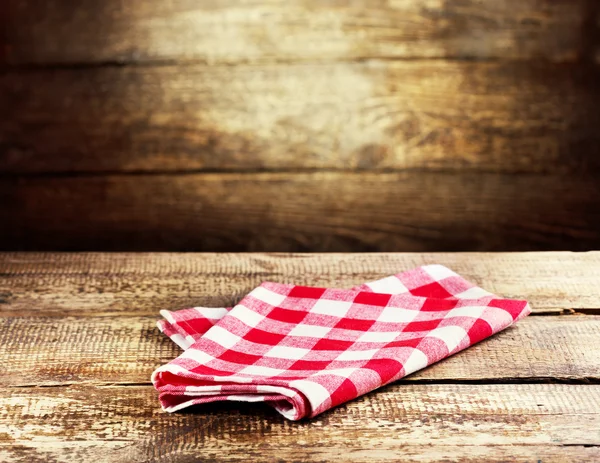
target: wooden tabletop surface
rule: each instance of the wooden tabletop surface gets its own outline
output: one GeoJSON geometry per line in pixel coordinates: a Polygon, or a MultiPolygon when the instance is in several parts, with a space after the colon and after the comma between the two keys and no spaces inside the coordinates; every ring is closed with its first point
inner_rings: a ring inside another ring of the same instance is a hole
{"type": "Polygon", "coordinates": [[[0,254],[0,357],[3,373],[0,383],[0,462],[79,461],[107,462],[168,460],[181,462],[217,459],[228,461],[507,461],[600,461],[600,252],[591,253],[449,254],[56,254],[19,253],[0,254]],[[162,412],[149,378],[153,369],[179,355],[179,349],[155,329],[159,309],[230,305],[263,280],[345,287],[427,263],[441,263],[496,294],[530,300],[534,314],[503,332],[429,368],[308,421],[289,422],[263,404],[218,403],[175,415],[162,412]]]}

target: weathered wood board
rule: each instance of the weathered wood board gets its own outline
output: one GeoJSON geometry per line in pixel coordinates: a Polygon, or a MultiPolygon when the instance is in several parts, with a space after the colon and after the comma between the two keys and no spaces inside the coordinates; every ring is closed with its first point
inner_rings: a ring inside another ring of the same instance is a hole
{"type": "Polygon", "coordinates": [[[0,180],[0,249],[83,251],[101,249],[116,251],[136,250],[257,251],[393,251],[399,249],[426,251],[487,250],[510,251],[564,249],[565,240],[569,241],[571,250],[590,250],[600,239],[600,182],[593,178],[467,173],[373,173],[322,172],[318,173],[197,174],[169,175],[42,177],[0,180]]]}
{"type": "Polygon", "coordinates": [[[394,274],[422,265],[437,263],[445,265],[487,290],[504,297],[529,300],[535,313],[556,314],[573,312],[592,313],[600,308],[600,253],[545,252],[541,253],[428,253],[326,254],[118,253],[0,253],[0,308],[2,316],[19,317],[102,317],[113,316],[156,317],[159,310],[197,306],[218,307],[231,306],[264,280],[320,286],[348,287],[394,274]]]}
{"type": "Polygon", "coordinates": [[[134,3],[111,0],[74,3],[68,0],[43,1],[5,0],[5,62],[16,64],[194,61],[209,63],[273,62],[407,58],[422,57],[433,58],[520,59],[543,58],[558,61],[575,60],[585,46],[586,20],[595,10],[593,1],[494,0],[449,2],[438,0],[387,1],[377,0],[350,1],[288,0],[243,2],[231,0],[224,1],[154,0],[134,3]]]}
{"type": "Polygon", "coordinates": [[[0,125],[0,172],[15,174],[95,174],[132,172],[265,171],[293,172],[320,169],[353,171],[410,170],[417,178],[420,171],[580,174],[600,171],[600,68],[544,63],[417,60],[283,65],[233,66],[176,65],[51,69],[26,72],[15,70],[0,74],[0,106],[5,117],[0,125]]]}

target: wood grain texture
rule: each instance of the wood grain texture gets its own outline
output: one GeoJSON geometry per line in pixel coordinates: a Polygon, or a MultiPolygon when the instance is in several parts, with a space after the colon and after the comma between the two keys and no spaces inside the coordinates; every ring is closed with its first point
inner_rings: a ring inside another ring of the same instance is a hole
{"type": "MultiPolygon", "coordinates": [[[[10,317],[0,318],[0,345],[3,351],[3,387],[87,385],[106,386],[111,385],[150,384],[150,374],[154,369],[178,356],[182,351],[156,328],[157,315],[153,317],[10,317]]],[[[511,381],[600,382],[600,345],[596,342],[600,335],[600,316],[581,315],[560,317],[529,317],[511,328],[471,348],[420,372],[405,378],[402,382],[477,381],[511,381]]]]}
{"type": "Polygon", "coordinates": [[[4,461],[58,461],[91,460],[102,462],[167,460],[179,462],[218,459],[225,461],[374,461],[454,461],[535,461],[542,457],[550,461],[593,461],[600,458],[600,385],[519,384],[509,385],[416,385],[396,384],[367,395],[309,421],[290,423],[263,406],[246,404],[223,404],[203,406],[201,413],[166,414],[157,407],[156,392],[150,387],[25,388],[0,390],[0,455],[4,461]]]}
{"type": "Polygon", "coordinates": [[[166,2],[160,0],[123,2],[116,0],[73,2],[66,0],[6,0],[4,20],[6,46],[4,60],[13,64],[174,61],[191,60],[210,63],[269,62],[320,60],[354,60],[366,58],[484,58],[573,60],[581,53],[587,1],[510,0],[499,2],[493,0],[449,2],[440,0],[386,1],[320,1],[316,0],[272,1],[205,1],[177,0],[166,2]]]}
{"type": "Polygon", "coordinates": [[[481,253],[307,254],[226,254],[92,253],[82,254],[60,253],[0,253],[0,314],[5,317],[64,317],[146,316],[155,318],[159,310],[199,306],[216,307],[231,306],[264,280],[320,286],[348,287],[394,274],[422,265],[436,263],[443,264],[487,290],[504,297],[529,300],[535,313],[564,313],[573,309],[584,312],[592,312],[600,309],[600,253],[545,252],[541,253],[481,253]]]}
{"type": "Polygon", "coordinates": [[[12,71],[0,74],[0,105],[4,114],[0,127],[0,172],[5,174],[217,171],[378,170],[428,170],[574,174],[600,171],[600,68],[553,64],[427,61],[375,61],[359,63],[336,63],[258,66],[144,66],[41,70],[33,72],[12,71]]]}
{"type": "Polygon", "coordinates": [[[85,461],[163,461],[184,462],[219,459],[225,461],[472,461],[594,461],[600,459],[600,358],[597,341],[600,330],[600,315],[531,316],[509,329],[418,374],[350,402],[309,421],[291,423],[261,404],[211,404],[186,413],[168,414],[159,409],[155,390],[147,384],[149,372],[158,364],[175,356],[178,350],[153,327],[159,308],[175,309],[193,303],[232,302],[261,279],[347,286],[426,263],[443,263],[486,288],[508,296],[530,298],[535,308],[554,307],[559,310],[600,307],[600,252],[511,254],[329,254],[325,255],[229,254],[114,254],[0,253],[0,359],[4,369],[0,392],[0,460],[8,462],[85,461]]]}
{"type": "Polygon", "coordinates": [[[587,250],[596,248],[600,240],[600,184],[595,178],[467,173],[459,174],[435,173],[324,173],[204,174],[26,178],[0,180],[0,222],[0,250],[113,250],[260,251],[440,251],[547,250],[556,249],[587,250]]]}

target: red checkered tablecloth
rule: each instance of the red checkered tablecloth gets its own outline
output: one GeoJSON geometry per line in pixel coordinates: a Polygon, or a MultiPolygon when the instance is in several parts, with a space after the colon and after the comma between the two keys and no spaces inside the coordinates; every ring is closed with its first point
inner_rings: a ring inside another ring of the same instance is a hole
{"type": "Polygon", "coordinates": [[[293,420],[310,417],[405,376],[470,346],[509,326],[531,312],[527,302],[500,298],[467,281],[442,265],[429,265],[349,289],[320,288],[265,282],[252,291],[233,308],[193,308],[174,312],[162,311],[165,320],[159,322],[159,328],[185,350],[178,358],[156,370],[151,377],[164,410],[172,412],[194,405],[222,400],[265,401],[286,417],[293,420]]]}

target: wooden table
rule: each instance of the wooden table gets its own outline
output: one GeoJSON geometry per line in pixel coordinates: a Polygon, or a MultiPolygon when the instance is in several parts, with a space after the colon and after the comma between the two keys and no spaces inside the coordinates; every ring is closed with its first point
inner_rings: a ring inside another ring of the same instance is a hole
{"type": "Polygon", "coordinates": [[[320,461],[455,461],[600,461],[600,253],[450,254],[340,254],[314,255],[224,254],[21,254],[0,254],[0,357],[3,373],[0,385],[0,461],[131,461],[219,459],[231,461],[303,460],[320,461]],[[348,286],[426,263],[442,263],[487,289],[502,295],[529,299],[535,313],[512,328],[423,371],[309,421],[291,423],[261,404],[215,404],[187,413],[169,414],[162,412],[148,377],[154,368],[178,355],[180,350],[154,328],[160,308],[175,309],[195,305],[228,306],[264,280],[322,285],[348,286]]]}

